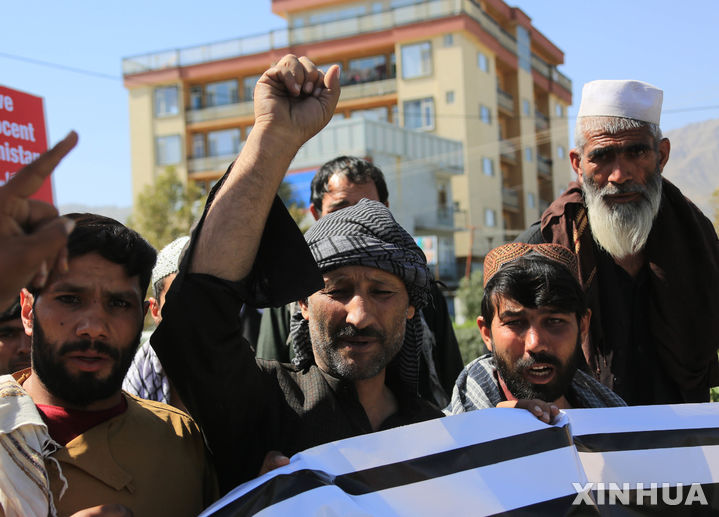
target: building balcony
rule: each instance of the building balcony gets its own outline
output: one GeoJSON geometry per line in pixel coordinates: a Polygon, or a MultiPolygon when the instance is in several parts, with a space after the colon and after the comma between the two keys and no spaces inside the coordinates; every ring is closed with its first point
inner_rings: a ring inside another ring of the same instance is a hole
{"type": "Polygon", "coordinates": [[[538,131],[545,130],[549,128],[549,121],[548,117],[539,111],[535,109],[535,129],[538,131]]]}
{"type": "Polygon", "coordinates": [[[365,156],[374,153],[383,153],[389,155],[411,157],[416,160],[428,163],[449,174],[461,174],[464,170],[463,146],[461,142],[426,133],[401,128],[385,122],[369,120],[359,117],[333,121],[319,133],[302,146],[295,157],[290,169],[298,169],[312,167],[341,155],[365,156]]]}
{"type": "Polygon", "coordinates": [[[550,65],[533,53],[531,59],[532,68],[551,81],[557,83],[570,92],[572,91],[572,83],[570,79],[557,70],[555,66],[550,65]]]}
{"type": "Polygon", "coordinates": [[[397,92],[397,82],[396,78],[392,78],[375,81],[342,86],[341,101],[345,101],[370,97],[394,94],[397,92]]]}
{"type": "Polygon", "coordinates": [[[454,220],[455,213],[453,207],[449,206],[439,206],[436,211],[428,211],[415,216],[415,229],[423,231],[433,231],[437,232],[448,231],[454,231],[455,227],[454,220]]]}
{"type": "Polygon", "coordinates": [[[502,200],[504,208],[509,208],[519,210],[520,206],[519,193],[515,189],[503,187],[502,190],[502,200]]]}
{"type": "Polygon", "coordinates": [[[253,101],[247,101],[236,103],[209,107],[198,109],[188,109],[186,112],[186,118],[187,124],[206,122],[225,118],[246,117],[254,117],[254,108],[253,101]]]}
{"type": "MultiPolygon", "coordinates": [[[[188,159],[188,170],[190,178],[192,178],[194,173],[220,172],[222,174],[237,156],[237,153],[221,156],[212,156],[197,158],[192,158],[188,159]]],[[[240,150],[245,143],[244,142],[240,143],[240,150]]]]}
{"type": "Polygon", "coordinates": [[[497,87],[497,93],[498,107],[506,112],[507,115],[514,116],[514,99],[512,95],[497,87]]]}
{"type": "Polygon", "coordinates": [[[513,163],[516,162],[516,148],[514,144],[510,141],[505,139],[500,139],[500,157],[505,160],[509,161],[513,163]]]}
{"type": "Polygon", "coordinates": [[[552,160],[542,155],[537,155],[537,166],[538,174],[545,177],[547,179],[551,179],[552,173],[552,160]]]}
{"type": "Polygon", "coordinates": [[[309,26],[280,29],[267,33],[198,46],[134,56],[123,59],[123,75],[127,76],[157,70],[189,66],[261,53],[292,46],[303,45],[391,29],[432,20],[465,14],[478,22],[483,29],[514,55],[517,55],[517,45],[515,37],[507,32],[481,8],[477,0],[430,0],[420,3],[388,9],[384,11],[309,26]]]}

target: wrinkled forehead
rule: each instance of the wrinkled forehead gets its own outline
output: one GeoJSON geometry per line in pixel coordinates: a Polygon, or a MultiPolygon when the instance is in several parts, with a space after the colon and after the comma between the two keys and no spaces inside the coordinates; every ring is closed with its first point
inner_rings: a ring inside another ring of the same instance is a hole
{"type": "Polygon", "coordinates": [[[370,282],[397,286],[406,290],[404,282],[401,278],[394,274],[382,269],[372,267],[356,265],[344,266],[327,271],[323,273],[325,284],[329,283],[344,282],[370,282]]]}

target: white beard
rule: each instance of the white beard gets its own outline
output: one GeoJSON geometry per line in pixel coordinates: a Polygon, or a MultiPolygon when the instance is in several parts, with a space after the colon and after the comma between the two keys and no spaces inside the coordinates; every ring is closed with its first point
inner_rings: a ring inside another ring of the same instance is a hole
{"type": "Polygon", "coordinates": [[[660,170],[658,170],[647,179],[646,187],[634,182],[626,187],[609,183],[600,189],[588,176],[583,175],[582,187],[592,233],[595,242],[613,257],[619,259],[638,253],[644,248],[661,203],[662,184],[660,170]],[[628,203],[607,203],[603,196],[629,192],[642,192],[640,200],[628,203]]]}

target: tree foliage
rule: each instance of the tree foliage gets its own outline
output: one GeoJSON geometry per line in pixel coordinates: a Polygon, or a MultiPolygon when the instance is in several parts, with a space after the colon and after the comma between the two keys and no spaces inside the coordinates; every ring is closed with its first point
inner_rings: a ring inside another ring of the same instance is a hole
{"type": "Polygon", "coordinates": [[[192,225],[202,212],[206,198],[202,193],[200,189],[193,181],[188,181],[186,185],[180,180],[174,167],[168,167],[156,179],[154,183],[139,194],[134,206],[132,215],[128,221],[128,225],[134,228],[158,250],[182,235],[187,235],[192,225]]]}
{"type": "Polygon", "coordinates": [[[295,189],[292,184],[291,184],[283,180],[278,191],[278,195],[287,208],[291,216],[303,233],[312,225],[305,222],[307,213],[305,202],[298,198],[295,189]]]}
{"type": "Polygon", "coordinates": [[[465,277],[461,279],[457,293],[466,321],[463,325],[455,327],[455,334],[457,338],[462,356],[465,364],[478,357],[484,354],[488,351],[482,339],[478,328],[476,324],[476,318],[481,314],[481,301],[484,293],[483,288],[483,272],[478,270],[472,273],[469,279],[465,277]]]}
{"type": "Polygon", "coordinates": [[[467,320],[475,321],[481,312],[481,302],[484,294],[483,287],[483,271],[477,270],[470,275],[469,279],[465,277],[460,280],[459,287],[457,293],[463,307],[464,315],[467,320]]]}

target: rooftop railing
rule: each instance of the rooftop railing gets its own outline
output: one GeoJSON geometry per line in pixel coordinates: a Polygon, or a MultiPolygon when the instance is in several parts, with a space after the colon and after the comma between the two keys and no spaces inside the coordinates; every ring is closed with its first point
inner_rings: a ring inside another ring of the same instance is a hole
{"type": "MultiPolygon", "coordinates": [[[[385,30],[424,21],[458,15],[464,13],[477,21],[484,30],[492,36],[505,48],[516,55],[517,51],[516,39],[482,10],[476,0],[430,0],[421,3],[390,9],[386,11],[303,27],[285,28],[266,33],[197,46],[133,56],[123,59],[122,68],[125,76],[152,71],[188,66],[261,53],[294,45],[307,44],[385,30]]],[[[571,81],[554,67],[549,65],[537,56],[532,55],[532,67],[547,78],[560,84],[571,91],[571,81]]]]}

